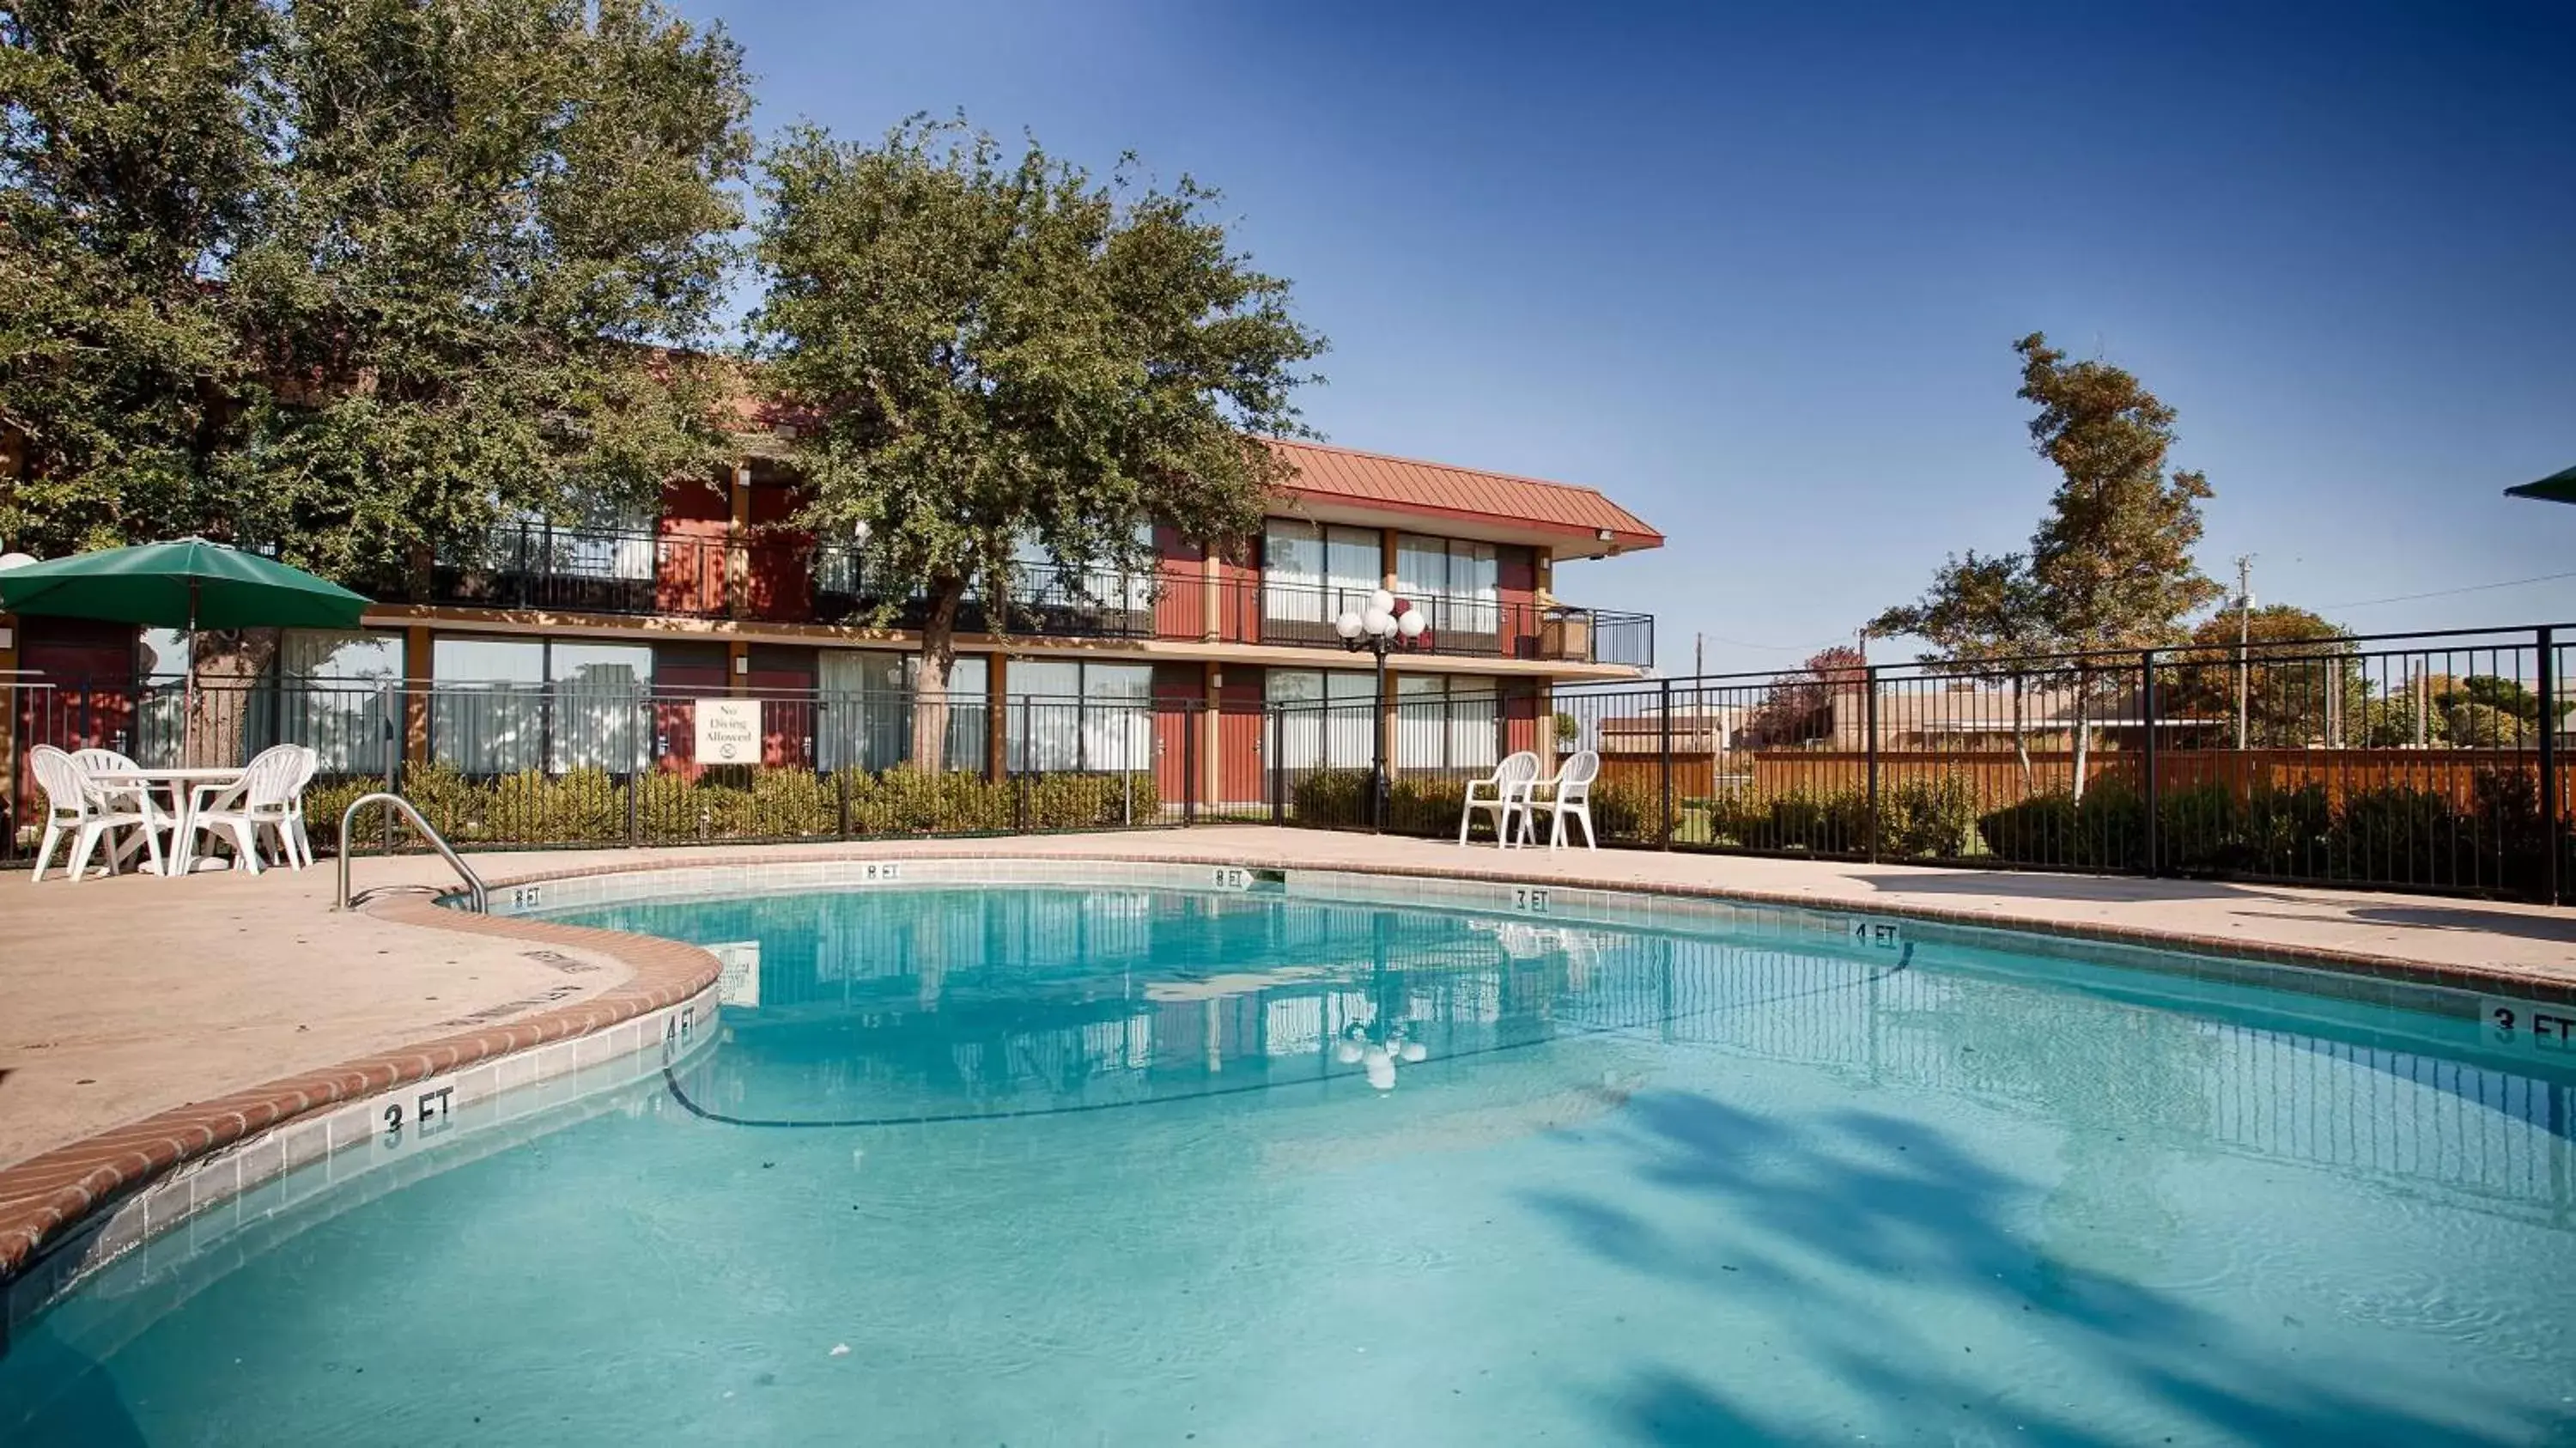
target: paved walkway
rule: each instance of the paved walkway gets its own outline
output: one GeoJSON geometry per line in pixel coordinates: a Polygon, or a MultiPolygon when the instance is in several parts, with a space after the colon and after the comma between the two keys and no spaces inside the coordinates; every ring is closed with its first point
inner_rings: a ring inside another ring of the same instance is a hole
{"type": "MultiPolygon", "coordinates": [[[[623,968],[592,956],[330,912],[331,862],[314,871],[168,881],[143,876],[32,887],[18,874],[0,882],[0,1164],[167,1107],[432,1036],[467,1016],[499,1022],[596,991],[625,978],[623,968]]],[[[2576,989],[2576,911],[2497,903],[2200,882],[1982,872],[1632,851],[1499,851],[1408,839],[1248,826],[1125,834],[714,849],[522,852],[471,857],[488,880],[614,865],[813,855],[1022,855],[1180,858],[1258,865],[1496,872],[1582,884],[1679,888],[2053,927],[2192,937],[2259,951],[2320,952],[2506,975],[2576,989]]],[[[444,885],[451,877],[434,857],[358,860],[359,888],[444,885]]]]}

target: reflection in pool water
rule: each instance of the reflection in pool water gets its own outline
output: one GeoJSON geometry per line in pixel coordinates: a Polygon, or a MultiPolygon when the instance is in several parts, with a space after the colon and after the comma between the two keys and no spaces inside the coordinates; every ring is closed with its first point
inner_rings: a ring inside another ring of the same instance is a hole
{"type": "Polygon", "coordinates": [[[9,1442],[355,1441],[1129,1443],[1850,1441],[2548,1443],[2576,1418],[2562,1287],[2576,1258],[2568,1077],[2536,1056],[2486,1051],[2472,1022],[1931,941],[1871,949],[1811,931],[1632,929],[1268,897],[1137,890],[914,890],[609,906],[573,918],[716,945],[733,964],[722,1046],[597,1114],[357,1204],[289,1211],[257,1245],[158,1279],[116,1268],[0,1358],[0,1426],[9,1442]]]}

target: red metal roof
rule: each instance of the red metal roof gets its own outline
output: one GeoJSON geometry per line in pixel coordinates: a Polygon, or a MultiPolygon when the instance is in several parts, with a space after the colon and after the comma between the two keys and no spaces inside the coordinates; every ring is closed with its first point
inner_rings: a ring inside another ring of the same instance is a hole
{"type": "Polygon", "coordinates": [[[1620,549],[1659,547],[1665,540],[1660,533],[1595,489],[1299,441],[1267,438],[1267,443],[1297,469],[1297,479],[1288,489],[1293,494],[1387,508],[1434,517],[1505,519],[1517,524],[1599,541],[1603,529],[1620,549]]]}

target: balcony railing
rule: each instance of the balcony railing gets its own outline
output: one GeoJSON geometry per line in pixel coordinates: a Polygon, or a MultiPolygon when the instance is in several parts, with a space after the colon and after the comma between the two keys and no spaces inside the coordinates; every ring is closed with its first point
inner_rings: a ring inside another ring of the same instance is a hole
{"type": "MultiPolygon", "coordinates": [[[[1052,564],[1025,564],[1014,567],[1007,612],[997,611],[981,590],[971,588],[960,604],[956,627],[963,632],[993,632],[997,625],[1011,634],[1047,637],[1155,638],[1157,583],[1151,575],[1126,573],[1114,568],[1075,569],[1052,564]]],[[[930,602],[918,589],[885,587],[868,578],[864,558],[853,548],[818,549],[812,556],[812,616],[819,622],[864,621],[878,615],[889,600],[893,627],[918,628],[926,619],[930,602]]]]}
{"type": "Polygon", "coordinates": [[[433,563],[427,602],[473,606],[650,615],[718,617],[728,614],[727,539],[671,534],[563,529],[530,523],[495,531],[482,548],[460,551],[433,563]]]}
{"type": "MultiPolygon", "coordinates": [[[[1427,620],[1416,646],[1435,655],[1651,666],[1653,655],[1651,616],[1539,604],[1529,599],[1398,593],[1400,600],[1427,620]]],[[[1343,611],[1365,611],[1374,588],[1245,577],[1221,584],[1216,635],[1224,641],[1333,648],[1342,646],[1334,622],[1343,611]]]]}
{"type": "MultiPolygon", "coordinates": [[[[534,523],[497,531],[483,548],[437,561],[423,602],[497,608],[833,623],[887,618],[893,628],[918,628],[926,621],[928,602],[916,588],[871,579],[861,550],[769,536],[740,541],[723,537],[558,528],[534,523]]],[[[1200,640],[1339,649],[1335,621],[1342,612],[1365,610],[1371,589],[1236,575],[1217,584],[1212,618],[1206,584],[1193,563],[1156,574],[1030,563],[1015,569],[1007,618],[971,589],[956,619],[960,631],[1039,637],[1200,640]]],[[[1402,595],[1428,621],[1418,647],[1449,656],[1651,667],[1654,620],[1648,615],[1538,603],[1523,596],[1402,595]]]]}

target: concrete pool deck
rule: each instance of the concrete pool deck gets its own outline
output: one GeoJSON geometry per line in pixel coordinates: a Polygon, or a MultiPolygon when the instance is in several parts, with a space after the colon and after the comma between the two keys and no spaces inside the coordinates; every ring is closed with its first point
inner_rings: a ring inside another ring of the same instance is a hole
{"type": "MultiPolygon", "coordinates": [[[[0,877],[0,1167],[186,1103],[392,1051],[470,1025],[503,1025],[595,997],[628,982],[632,968],[607,950],[423,924],[417,907],[347,915],[328,908],[334,873],[328,859],[316,870],[170,880],[137,876],[30,887],[21,876],[0,877]]],[[[1499,850],[1415,839],[1252,826],[1212,826],[1140,833],[650,850],[529,851],[473,856],[487,881],[614,869],[816,857],[993,856],[1163,860],[1513,877],[1573,885],[1709,893],[2135,940],[2165,940],[2304,963],[2408,966],[2407,974],[2475,988],[2513,981],[2555,1000],[2576,992],[2576,911],[2496,902],[2199,881],[2008,873],[1641,851],[1499,850]]],[[[432,856],[358,859],[352,875],[361,892],[451,885],[454,877],[432,856]]]]}

